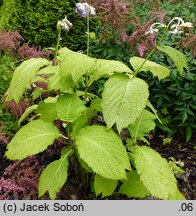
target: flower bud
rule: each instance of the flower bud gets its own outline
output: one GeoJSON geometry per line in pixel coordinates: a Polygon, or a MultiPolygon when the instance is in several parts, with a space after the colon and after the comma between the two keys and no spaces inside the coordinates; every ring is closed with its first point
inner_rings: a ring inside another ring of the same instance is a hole
{"type": "Polygon", "coordinates": [[[57,24],[57,29],[58,31],[60,27],[61,28],[66,31],[69,31],[70,29],[73,25],[67,18],[66,15],[65,17],[62,21],[58,21],[57,24]]]}

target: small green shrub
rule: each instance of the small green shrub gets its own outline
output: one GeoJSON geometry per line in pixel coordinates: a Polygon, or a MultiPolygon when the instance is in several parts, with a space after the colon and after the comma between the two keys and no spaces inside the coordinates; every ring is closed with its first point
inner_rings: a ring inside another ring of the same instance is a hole
{"type": "Polygon", "coordinates": [[[196,88],[195,90],[196,82],[196,75],[194,71],[196,70],[196,61],[192,66],[192,71],[185,73],[181,77],[174,69],[170,76],[164,79],[159,82],[158,80],[153,78],[150,74],[143,74],[142,77],[147,81],[150,86],[149,91],[150,89],[150,100],[154,107],[158,110],[158,114],[161,119],[162,124],[158,123],[158,126],[169,136],[170,136],[177,132],[181,134],[182,137],[184,133],[187,142],[191,139],[192,133],[196,131],[196,125],[195,127],[196,117],[195,115],[196,111],[196,88]]]}
{"type": "MultiPolygon", "coordinates": [[[[44,58],[32,58],[23,62],[17,67],[5,96],[7,101],[14,101],[18,103],[21,99],[26,97],[27,91],[31,90],[30,96],[35,103],[27,108],[19,120],[19,126],[33,111],[38,119],[31,118],[28,123],[21,127],[7,146],[6,156],[12,160],[20,160],[32,155],[42,152],[54,143],[55,139],[60,138],[64,140],[65,145],[62,149],[60,158],[47,165],[40,177],[38,192],[40,198],[48,191],[50,199],[55,199],[68,177],[69,158],[74,158],[75,168],[77,173],[79,163],[85,174],[93,179],[94,191],[97,197],[101,193],[103,197],[111,195],[115,190],[130,197],[142,198],[151,195],[161,199],[185,199],[178,189],[174,174],[166,159],[162,158],[159,154],[148,146],[138,145],[138,140],[142,140],[148,144],[145,135],[155,128],[156,112],[149,101],[149,91],[147,83],[137,76],[143,71],[151,73],[160,80],[167,78],[171,71],[166,67],[152,61],[148,60],[156,49],[171,57],[181,77],[184,68],[188,70],[186,58],[181,52],[171,47],[161,45],[164,36],[170,30],[170,25],[180,21],[179,29],[186,24],[179,18],[174,18],[166,25],[157,24],[160,28],[164,28],[164,33],[159,42],[147,58],[131,57],[130,62],[132,69],[120,61],[92,58],[86,55],[63,48],[56,50],[55,61],[50,61],[44,58]],[[91,85],[99,79],[106,79],[101,97],[91,92],[91,85]],[[121,137],[121,132],[126,129],[128,133],[127,138],[123,144],[121,137]],[[102,123],[92,121],[99,112],[103,119],[102,123]],[[37,82],[47,83],[47,87],[43,88],[36,85],[37,82]],[[45,94],[45,99],[42,93],[50,93],[56,91],[55,97],[49,97],[49,94],[45,94]],[[57,122],[62,122],[62,130],[59,130],[57,122]],[[121,186],[119,191],[117,185],[121,180],[121,186]]],[[[151,30],[156,30],[153,24],[151,30]]]]}

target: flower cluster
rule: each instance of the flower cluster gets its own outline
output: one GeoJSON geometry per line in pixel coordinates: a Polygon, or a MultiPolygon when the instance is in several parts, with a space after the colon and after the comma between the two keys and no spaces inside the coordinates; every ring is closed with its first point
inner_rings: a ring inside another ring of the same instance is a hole
{"type": "Polygon", "coordinates": [[[175,34],[179,34],[183,32],[183,30],[189,30],[193,28],[193,24],[189,22],[184,22],[181,18],[177,17],[175,17],[175,18],[171,20],[170,24],[174,21],[178,20],[176,21],[178,21],[176,25],[176,23],[172,25],[171,25],[169,33],[175,34]]]}
{"type": "Polygon", "coordinates": [[[33,157],[28,157],[24,160],[19,160],[15,161],[6,168],[1,178],[0,179],[0,200],[15,199],[19,200],[23,199],[25,200],[34,199],[38,199],[38,194],[37,194],[39,178],[42,171],[43,171],[43,167],[35,156],[31,156],[33,157]]]}
{"type": "Polygon", "coordinates": [[[169,25],[167,25],[160,23],[157,22],[152,24],[150,27],[150,29],[145,33],[146,35],[155,34],[159,32],[159,28],[168,28],[170,30],[169,33],[174,34],[179,34],[183,32],[183,30],[189,30],[193,28],[193,24],[189,22],[184,22],[184,20],[178,17],[176,17],[172,19],[168,24],[169,25]],[[174,24],[172,23],[175,22],[174,24]]]}
{"type": "Polygon", "coordinates": [[[19,186],[15,184],[9,179],[4,179],[3,176],[0,180],[0,193],[10,191],[24,191],[24,188],[19,186]]]}
{"type": "Polygon", "coordinates": [[[159,32],[159,29],[157,28],[164,28],[168,27],[164,24],[157,22],[155,23],[154,23],[150,26],[149,30],[144,34],[146,35],[150,35],[155,34],[159,32]]]}
{"type": "Polygon", "coordinates": [[[95,8],[91,6],[87,3],[86,2],[84,3],[77,3],[76,6],[76,10],[75,10],[77,14],[78,14],[82,17],[85,18],[89,16],[90,15],[96,15],[95,8]]]}
{"type": "Polygon", "coordinates": [[[9,32],[3,31],[1,29],[0,34],[0,52],[3,51],[9,50],[13,50],[17,49],[20,45],[20,41],[23,40],[24,40],[20,34],[16,31],[7,31],[9,32]]]}
{"type": "Polygon", "coordinates": [[[30,47],[29,44],[30,43],[26,43],[22,45],[18,50],[18,54],[21,58],[25,59],[26,58],[39,58],[37,57],[48,58],[52,53],[53,55],[53,51],[47,50],[48,51],[40,50],[40,48],[34,46],[30,47]]]}
{"type": "Polygon", "coordinates": [[[61,28],[66,31],[68,32],[73,25],[67,18],[66,15],[65,17],[62,21],[58,21],[57,24],[57,29],[60,28],[61,28]]]}

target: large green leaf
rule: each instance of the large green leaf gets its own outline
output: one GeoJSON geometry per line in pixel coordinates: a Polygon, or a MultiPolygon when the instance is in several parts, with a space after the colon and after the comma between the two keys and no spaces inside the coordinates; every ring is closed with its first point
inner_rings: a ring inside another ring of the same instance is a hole
{"type": "Polygon", "coordinates": [[[66,78],[67,79],[71,80],[71,79],[76,83],[81,79],[84,74],[90,73],[90,69],[91,71],[95,65],[95,59],[91,58],[86,55],[82,54],[81,53],[72,51],[67,48],[62,48],[58,51],[61,64],[60,62],[60,70],[62,74],[64,79],[66,78]]]}
{"type": "Polygon", "coordinates": [[[120,188],[119,193],[126,195],[129,197],[138,198],[143,198],[150,195],[150,193],[145,187],[142,181],[141,181],[139,176],[136,171],[132,171],[127,173],[127,180],[124,180],[123,183],[120,188]]]}
{"type": "Polygon", "coordinates": [[[155,121],[156,117],[156,116],[150,112],[144,109],[139,117],[135,122],[134,124],[130,124],[128,127],[128,129],[130,132],[132,139],[136,140],[135,141],[140,139],[144,137],[143,136],[150,132],[150,131],[154,129],[155,125],[154,119],[155,121]]]}
{"type": "Polygon", "coordinates": [[[120,138],[111,129],[107,131],[106,127],[101,126],[97,126],[88,126],[80,130],[77,137],[75,138],[75,142],[78,153],[81,159],[85,161],[88,165],[94,172],[99,174],[103,177],[115,180],[122,179],[126,179],[126,174],[125,169],[129,170],[131,169],[129,159],[124,146],[120,138]]]}
{"type": "Polygon", "coordinates": [[[58,118],[57,115],[56,103],[46,103],[42,102],[40,103],[39,104],[39,105],[36,111],[37,113],[41,114],[41,117],[40,118],[44,121],[48,122],[52,122],[52,121],[57,119],[58,118]]]}
{"type": "Polygon", "coordinates": [[[68,48],[63,48],[59,50],[60,65],[60,69],[63,81],[64,80],[70,80],[70,84],[71,83],[71,79],[75,83],[76,83],[81,79],[83,75],[88,74],[90,74],[90,83],[102,77],[108,77],[114,73],[114,72],[118,73],[122,73],[126,72],[130,74],[132,73],[131,69],[123,63],[119,61],[91,58],[83,54],[69,50],[68,48]]]}
{"type": "Polygon", "coordinates": [[[10,159],[13,160],[20,160],[25,158],[39,153],[45,150],[49,145],[53,144],[54,140],[60,136],[60,133],[56,127],[51,123],[47,123],[41,120],[34,120],[23,127],[18,131],[11,141],[7,146],[7,150],[5,155],[10,159]]]}
{"type": "Polygon", "coordinates": [[[163,158],[155,151],[150,148],[150,147],[143,146],[141,147],[135,147],[135,149],[132,154],[137,171],[137,172],[140,176],[140,178],[146,188],[152,195],[161,199],[167,200],[172,195],[176,194],[177,186],[175,177],[169,166],[168,162],[163,158]]]}
{"type": "Polygon", "coordinates": [[[94,180],[94,187],[96,195],[97,197],[100,194],[102,194],[102,197],[104,197],[112,195],[114,191],[116,188],[118,180],[115,180],[107,179],[103,177],[98,174],[96,174],[94,180]]]}
{"type": "Polygon", "coordinates": [[[119,61],[113,60],[98,59],[96,60],[96,64],[93,71],[92,69],[91,71],[91,75],[90,80],[92,80],[91,82],[103,77],[107,77],[111,76],[114,72],[117,73],[123,73],[125,72],[131,74],[133,73],[131,69],[123,63],[119,61]]]}
{"type": "Polygon", "coordinates": [[[73,122],[74,121],[79,117],[86,108],[85,105],[84,101],[81,100],[78,96],[69,94],[65,94],[65,95],[59,97],[56,105],[57,115],[59,119],[69,122],[73,122]]]}
{"type": "Polygon", "coordinates": [[[177,187],[176,192],[175,194],[171,194],[168,199],[169,200],[185,200],[185,198],[179,190],[177,187]]]}
{"type": "Polygon", "coordinates": [[[101,107],[100,106],[101,100],[99,99],[94,99],[91,103],[90,107],[83,111],[81,115],[72,123],[72,131],[71,136],[73,137],[77,136],[78,131],[82,128],[85,127],[85,126],[92,117],[96,115],[99,110],[100,112],[101,107]]]}
{"type": "Polygon", "coordinates": [[[51,199],[55,199],[56,197],[56,193],[59,192],[66,181],[67,180],[68,166],[68,158],[71,152],[71,150],[66,149],[67,151],[62,155],[60,159],[55,161],[51,163],[45,168],[40,177],[39,182],[38,193],[40,198],[42,196],[48,191],[51,199]]]}
{"type": "Polygon", "coordinates": [[[126,128],[129,124],[133,124],[140,115],[142,111],[145,107],[149,95],[148,86],[142,79],[136,78],[129,78],[129,76],[121,74],[117,74],[112,76],[106,81],[103,92],[102,106],[104,118],[106,122],[108,127],[110,128],[116,123],[118,131],[120,132],[122,128],[126,128]]]}
{"type": "Polygon", "coordinates": [[[21,63],[21,65],[17,67],[12,78],[9,88],[6,93],[7,98],[5,99],[8,101],[14,99],[17,104],[25,91],[25,89],[30,87],[32,83],[32,80],[36,75],[40,69],[41,68],[50,64],[51,64],[47,59],[41,58],[32,58],[30,59],[25,61],[21,63]]]}
{"type": "Polygon", "coordinates": [[[176,50],[176,49],[169,46],[158,46],[158,49],[163,52],[164,52],[172,59],[176,66],[181,76],[183,72],[183,68],[186,68],[188,71],[188,64],[186,58],[184,54],[178,50],[176,50]]]}
{"type": "Polygon", "coordinates": [[[53,65],[49,65],[48,67],[44,68],[39,71],[38,75],[46,75],[45,81],[49,82],[48,83],[48,90],[63,90],[63,83],[64,83],[61,77],[60,65],[55,66],[53,65]]]}
{"type": "Polygon", "coordinates": [[[152,61],[147,60],[145,63],[144,62],[145,60],[145,59],[137,57],[132,57],[131,59],[130,57],[130,62],[134,70],[134,71],[138,71],[138,69],[140,73],[142,71],[146,72],[150,71],[153,75],[155,77],[157,76],[159,80],[164,78],[168,76],[170,72],[171,71],[167,68],[163,66],[152,61]],[[143,63],[145,64],[142,67],[140,66],[143,64],[143,63]]]}

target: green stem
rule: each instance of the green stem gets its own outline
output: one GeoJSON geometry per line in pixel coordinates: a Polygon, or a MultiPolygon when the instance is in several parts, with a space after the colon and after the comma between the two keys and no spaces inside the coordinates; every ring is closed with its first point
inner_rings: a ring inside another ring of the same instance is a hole
{"type": "Polygon", "coordinates": [[[89,56],[89,51],[90,37],[90,30],[89,17],[89,13],[88,11],[87,18],[87,56],[89,56]]]}
{"type": "MultiPolygon", "coordinates": [[[[89,56],[89,52],[90,42],[90,30],[89,17],[90,15],[88,11],[87,18],[87,56],[89,56]]],[[[88,81],[88,74],[89,74],[87,71],[86,76],[85,84],[86,88],[85,86],[85,92],[84,99],[86,100],[87,97],[87,93],[89,86],[87,85],[88,81]]]]}
{"type": "Polygon", "coordinates": [[[159,45],[160,45],[168,31],[168,25],[165,29],[165,30],[162,36],[158,42],[157,44],[148,55],[144,61],[138,69],[134,72],[134,76],[138,76],[137,75],[140,71],[140,70],[146,62],[151,56],[155,51],[159,45]]]}
{"type": "Polygon", "coordinates": [[[59,48],[61,37],[61,28],[59,28],[58,33],[57,43],[54,56],[54,65],[57,65],[57,53],[59,48]]]}

